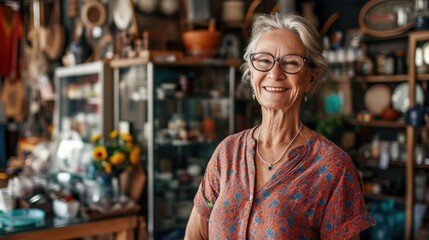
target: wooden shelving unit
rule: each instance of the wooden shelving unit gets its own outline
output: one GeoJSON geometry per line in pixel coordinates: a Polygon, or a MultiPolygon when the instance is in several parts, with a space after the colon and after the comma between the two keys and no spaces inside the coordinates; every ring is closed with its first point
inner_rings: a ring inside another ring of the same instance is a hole
{"type": "MultiPolygon", "coordinates": [[[[365,193],[365,197],[379,199],[391,199],[397,202],[405,204],[405,234],[404,239],[414,239],[414,207],[416,203],[429,206],[429,203],[415,200],[414,192],[415,182],[415,169],[429,169],[429,165],[420,164],[416,164],[414,154],[416,142],[416,135],[419,131],[414,127],[406,124],[403,120],[395,122],[383,121],[370,121],[366,122],[357,120],[350,117],[347,121],[351,125],[379,128],[405,129],[406,139],[406,148],[407,154],[405,162],[392,162],[388,163],[393,166],[404,167],[405,175],[405,196],[401,197],[382,194],[365,193]]],[[[364,44],[370,44],[374,42],[395,39],[402,41],[408,41],[408,73],[399,75],[378,75],[362,77],[356,77],[355,82],[363,84],[378,83],[392,84],[406,82],[409,84],[409,108],[416,106],[416,92],[415,90],[417,82],[422,82],[429,81],[429,74],[417,74],[415,59],[417,43],[424,41],[429,41],[429,31],[421,31],[419,32],[410,32],[408,38],[402,36],[385,39],[374,39],[364,44]]],[[[364,160],[360,159],[359,161],[370,162],[371,159],[364,160]]]]}
{"type": "Polygon", "coordinates": [[[356,77],[356,81],[358,82],[367,83],[379,83],[398,82],[406,82],[408,78],[408,75],[372,75],[374,76],[360,77],[356,77]]]}
{"type": "Polygon", "coordinates": [[[393,128],[404,128],[406,127],[406,123],[403,121],[389,121],[377,120],[365,121],[361,121],[354,119],[351,118],[347,119],[348,123],[353,125],[360,126],[376,127],[393,128]]]}

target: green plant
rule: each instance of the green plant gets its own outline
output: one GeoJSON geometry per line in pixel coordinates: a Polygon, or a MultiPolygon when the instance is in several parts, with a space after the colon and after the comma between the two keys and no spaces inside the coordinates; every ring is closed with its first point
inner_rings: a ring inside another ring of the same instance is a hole
{"type": "Polygon", "coordinates": [[[343,122],[343,116],[333,115],[331,116],[326,116],[322,118],[319,119],[321,119],[317,124],[315,128],[315,131],[327,138],[329,139],[333,137],[336,130],[337,130],[342,126],[343,122]]]}

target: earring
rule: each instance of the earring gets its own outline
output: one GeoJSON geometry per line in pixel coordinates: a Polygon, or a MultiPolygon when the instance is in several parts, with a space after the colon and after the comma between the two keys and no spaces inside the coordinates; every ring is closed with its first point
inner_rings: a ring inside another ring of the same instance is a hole
{"type": "Polygon", "coordinates": [[[256,95],[254,91],[252,93],[252,99],[255,100],[256,99],[256,95]]]}
{"type": "Polygon", "coordinates": [[[308,96],[306,94],[304,97],[304,101],[307,102],[308,100],[308,96]]]}

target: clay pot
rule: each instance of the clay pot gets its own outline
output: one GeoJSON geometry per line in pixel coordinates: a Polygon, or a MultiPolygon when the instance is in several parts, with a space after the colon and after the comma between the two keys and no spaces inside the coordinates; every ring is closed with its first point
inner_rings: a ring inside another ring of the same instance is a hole
{"type": "Polygon", "coordinates": [[[193,56],[202,57],[212,57],[218,52],[221,38],[221,32],[217,31],[205,30],[193,30],[191,31],[187,31],[182,34],[183,43],[189,55],[193,56]]]}

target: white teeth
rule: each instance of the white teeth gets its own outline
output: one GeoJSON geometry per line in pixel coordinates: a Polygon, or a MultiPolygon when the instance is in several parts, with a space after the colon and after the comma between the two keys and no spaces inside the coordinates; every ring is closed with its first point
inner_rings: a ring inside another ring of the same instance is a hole
{"type": "Polygon", "coordinates": [[[264,88],[268,91],[283,91],[287,89],[284,88],[270,87],[266,87],[264,88]]]}

